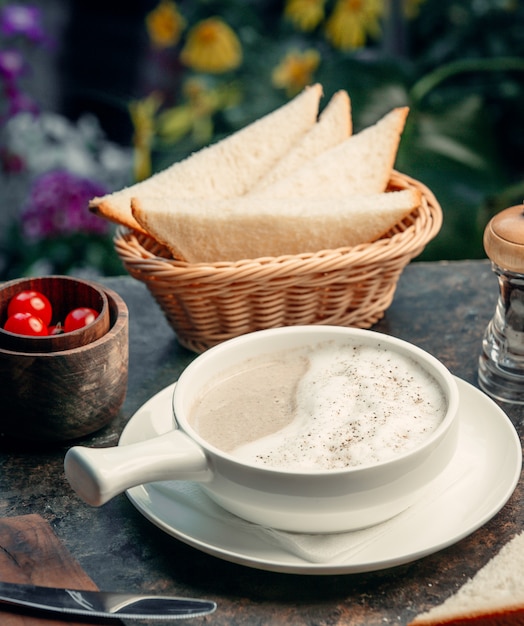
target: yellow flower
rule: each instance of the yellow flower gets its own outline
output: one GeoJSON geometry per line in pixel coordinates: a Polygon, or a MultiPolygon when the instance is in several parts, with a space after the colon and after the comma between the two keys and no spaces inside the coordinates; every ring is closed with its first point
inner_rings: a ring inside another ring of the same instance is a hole
{"type": "Polygon", "coordinates": [[[163,112],[158,118],[158,134],[164,141],[175,143],[188,133],[191,132],[194,142],[203,145],[212,140],[213,128],[212,116],[218,111],[238,103],[238,92],[235,87],[227,86],[220,86],[214,89],[208,89],[203,81],[195,78],[187,80],[184,84],[183,89],[184,103],[163,112]]]}
{"type": "Polygon", "coordinates": [[[156,8],[149,13],[146,17],[146,26],[151,40],[156,47],[161,48],[166,48],[177,44],[180,38],[182,32],[185,27],[185,20],[179,12],[176,3],[171,0],[161,0],[156,8]]]}
{"type": "Polygon", "coordinates": [[[284,15],[299,29],[303,31],[313,31],[324,18],[324,10],[325,0],[286,0],[284,15]]]}
{"type": "Polygon", "coordinates": [[[380,19],[384,13],[384,0],[338,0],[333,11],[326,24],[326,36],[333,46],[342,50],[347,50],[365,46],[367,36],[377,37],[380,33],[380,19]]]}
{"type": "Polygon", "coordinates": [[[183,64],[198,72],[217,73],[222,73],[233,70],[241,64],[242,58],[241,44],[233,30],[219,18],[208,18],[195,25],[188,34],[187,42],[181,52],[180,58],[183,64]]]}
{"type": "Polygon", "coordinates": [[[285,89],[288,96],[291,97],[297,94],[307,85],[311,83],[313,74],[320,64],[320,54],[315,49],[310,49],[303,52],[297,51],[293,51],[289,52],[279,65],[273,70],[272,77],[272,82],[275,87],[285,89]]]}
{"type": "Polygon", "coordinates": [[[148,178],[151,174],[152,169],[151,160],[151,151],[152,145],[155,135],[155,116],[161,104],[160,96],[154,92],[143,100],[131,102],[129,106],[130,115],[134,128],[133,142],[134,146],[134,172],[136,181],[140,181],[148,178]]]}
{"type": "Polygon", "coordinates": [[[166,110],[159,116],[158,123],[158,133],[161,139],[170,143],[176,143],[192,129],[195,117],[194,112],[189,104],[182,104],[166,110]]]}

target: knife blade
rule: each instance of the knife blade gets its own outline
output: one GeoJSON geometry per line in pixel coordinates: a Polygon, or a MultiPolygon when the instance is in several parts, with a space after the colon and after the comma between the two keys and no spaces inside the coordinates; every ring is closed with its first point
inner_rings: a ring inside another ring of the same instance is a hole
{"type": "Polygon", "coordinates": [[[0,602],[5,604],[26,607],[34,610],[96,618],[141,619],[157,619],[170,620],[208,615],[216,610],[217,604],[212,601],[191,598],[103,591],[89,591],[0,582],[0,602]]]}

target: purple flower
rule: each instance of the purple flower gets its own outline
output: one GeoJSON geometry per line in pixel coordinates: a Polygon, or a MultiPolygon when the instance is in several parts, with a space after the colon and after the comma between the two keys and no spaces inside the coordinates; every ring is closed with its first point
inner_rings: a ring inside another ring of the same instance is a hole
{"type": "Polygon", "coordinates": [[[108,233],[108,222],[90,213],[88,209],[88,201],[94,197],[106,194],[108,190],[105,186],[95,181],[81,177],[65,170],[54,170],[45,173],[36,178],[33,183],[27,204],[22,213],[22,225],[24,233],[30,239],[37,240],[64,235],[70,235],[78,233],[101,235],[108,233]]]}
{"type": "Polygon", "coordinates": [[[38,114],[40,110],[35,100],[26,94],[17,89],[15,85],[11,85],[6,91],[8,94],[8,105],[7,118],[15,116],[20,113],[26,112],[36,115],[38,114]]]}
{"type": "Polygon", "coordinates": [[[15,49],[5,49],[0,51],[0,77],[8,81],[13,81],[25,73],[27,69],[27,66],[21,53],[15,49]]]}
{"type": "Polygon", "coordinates": [[[0,117],[0,123],[5,124],[8,119],[15,116],[20,113],[30,113],[37,115],[40,111],[36,101],[27,94],[20,90],[16,82],[17,81],[6,79],[3,86],[6,103],[3,113],[0,117]]]}
{"type": "Polygon", "coordinates": [[[5,35],[10,36],[20,35],[25,37],[34,42],[44,42],[46,38],[42,25],[42,14],[40,9],[35,6],[20,4],[7,4],[0,9],[0,32],[5,35]]]}

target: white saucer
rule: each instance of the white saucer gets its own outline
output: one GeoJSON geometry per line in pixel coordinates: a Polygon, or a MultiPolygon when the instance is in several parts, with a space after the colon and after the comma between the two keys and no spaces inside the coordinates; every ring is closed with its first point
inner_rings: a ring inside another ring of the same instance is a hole
{"type": "MultiPolygon", "coordinates": [[[[195,508],[187,494],[188,482],[151,483],[130,489],[127,494],[132,503],[147,519],[170,535],[202,551],[228,561],[264,570],[300,574],[338,574],[374,571],[408,563],[438,551],[462,539],[483,525],[501,509],[514,491],[520,476],[522,464],[522,452],[519,438],[509,418],[490,398],[467,382],[457,379],[460,393],[460,432],[457,452],[446,472],[456,472],[456,478],[425,500],[422,506],[415,505],[409,512],[370,530],[373,534],[342,560],[312,562],[292,553],[251,529],[254,525],[238,520],[209,501],[209,506],[217,508],[218,515],[208,515],[206,510],[195,508]]],[[[174,384],[158,393],[142,406],[129,421],[121,436],[120,445],[143,441],[172,429],[172,415],[171,402],[174,384]]],[[[351,540],[355,533],[346,533],[351,540]]]]}

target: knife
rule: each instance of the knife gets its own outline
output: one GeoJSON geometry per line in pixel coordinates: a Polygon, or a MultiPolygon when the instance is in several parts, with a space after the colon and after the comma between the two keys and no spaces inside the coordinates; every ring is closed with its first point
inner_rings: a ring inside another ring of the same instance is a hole
{"type": "Polygon", "coordinates": [[[98,591],[89,591],[0,582],[0,602],[11,605],[27,607],[34,610],[97,618],[142,619],[159,619],[168,620],[202,616],[215,612],[216,602],[191,598],[98,591]]]}

